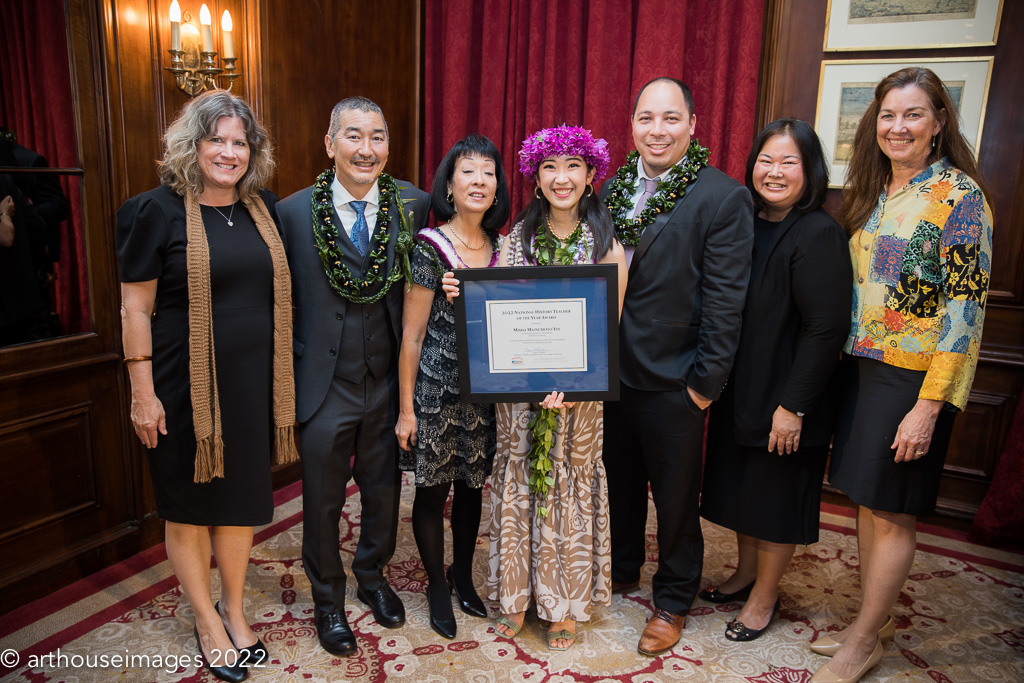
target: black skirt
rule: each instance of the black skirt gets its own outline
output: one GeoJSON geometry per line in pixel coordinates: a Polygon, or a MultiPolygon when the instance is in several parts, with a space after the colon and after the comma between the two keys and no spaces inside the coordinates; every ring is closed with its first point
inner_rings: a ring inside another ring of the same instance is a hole
{"type": "Polygon", "coordinates": [[[857,504],[873,510],[924,516],[934,512],[955,412],[943,409],[938,416],[928,453],[919,459],[897,463],[892,445],[899,425],[916,403],[926,372],[900,368],[867,358],[844,356],[842,363],[842,395],[828,480],[857,504]]]}
{"type": "Polygon", "coordinates": [[[774,543],[787,544],[809,544],[818,541],[820,500],[828,446],[801,446],[797,452],[780,456],[776,451],[768,452],[766,448],[737,445],[731,438],[714,441],[709,434],[700,512],[705,519],[741,534],[774,543]]]}

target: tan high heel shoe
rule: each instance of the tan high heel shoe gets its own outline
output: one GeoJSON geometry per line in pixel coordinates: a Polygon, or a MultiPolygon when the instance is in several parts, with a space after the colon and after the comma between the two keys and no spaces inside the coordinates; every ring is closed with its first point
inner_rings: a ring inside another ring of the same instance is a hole
{"type": "MultiPolygon", "coordinates": [[[[810,649],[818,654],[831,657],[836,654],[842,645],[842,643],[835,641],[830,635],[825,635],[810,643],[810,649]]],[[[879,630],[878,635],[881,642],[885,643],[894,639],[895,631],[894,621],[890,615],[887,620],[879,630]]]]}
{"type": "Polygon", "coordinates": [[[881,640],[877,640],[875,648],[869,656],[862,667],[851,677],[841,677],[837,675],[829,668],[827,662],[822,668],[818,670],[810,680],[810,683],[855,683],[861,679],[870,669],[881,661],[883,654],[883,648],[881,640]]]}

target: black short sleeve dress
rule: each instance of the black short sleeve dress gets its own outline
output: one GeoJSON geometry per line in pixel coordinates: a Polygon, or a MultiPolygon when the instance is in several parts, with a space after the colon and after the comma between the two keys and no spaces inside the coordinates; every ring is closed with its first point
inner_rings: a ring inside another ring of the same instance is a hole
{"type": "MultiPolygon", "coordinates": [[[[490,473],[496,445],[494,404],[473,404],[460,401],[454,306],[448,301],[442,286],[442,273],[462,263],[453,245],[439,229],[427,228],[420,231],[411,258],[412,277],[415,283],[435,292],[421,352],[413,399],[417,425],[417,444],[409,451],[399,451],[399,469],[414,472],[416,487],[433,486],[462,480],[471,488],[483,488],[490,473]]],[[[498,248],[494,249],[488,268],[497,265],[498,248]]]]}
{"type": "MultiPolygon", "coordinates": [[[[209,245],[214,345],[224,444],[224,478],[201,484],[193,483],[196,444],[189,381],[188,304],[186,261],[186,218],[183,198],[165,185],[125,201],[117,215],[117,246],[120,281],[129,283],[157,280],[155,312],[151,322],[154,386],[166,414],[167,436],[160,435],[157,446],[147,452],[159,516],[169,521],[192,525],[253,526],[269,523],[274,515],[271,479],[273,303],[273,271],[270,253],[242,202],[223,207],[200,206],[209,245]]],[[[270,211],[278,197],[266,191],[260,194],[270,211]]]]}

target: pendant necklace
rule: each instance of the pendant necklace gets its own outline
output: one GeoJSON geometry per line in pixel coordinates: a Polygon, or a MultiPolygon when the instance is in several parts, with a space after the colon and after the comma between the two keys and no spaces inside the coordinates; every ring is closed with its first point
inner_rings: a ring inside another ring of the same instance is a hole
{"type": "Polygon", "coordinates": [[[455,237],[466,247],[471,250],[477,251],[484,248],[484,247],[488,242],[486,235],[480,245],[476,247],[470,246],[458,233],[450,220],[449,221],[448,226],[455,237]]]}
{"type": "Polygon", "coordinates": [[[226,220],[228,226],[231,227],[233,226],[232,216],[233,218],[233,212],[237,202],[232,204],[229,214],[225,216],[216,206],[208,205],[212,208],[226,220]]]}

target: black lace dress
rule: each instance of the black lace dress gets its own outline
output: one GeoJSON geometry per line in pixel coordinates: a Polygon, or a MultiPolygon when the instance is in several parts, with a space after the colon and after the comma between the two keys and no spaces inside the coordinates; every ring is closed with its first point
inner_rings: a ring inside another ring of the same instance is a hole
{"type": "MultiPolygon", "coordinates": [[[[454,269],[459,258],[452,244],[444,234],[432,227],[419,231],[411,259],[412,273],[414,283],[435,291],[423,344],[414,392],[414,410],[417,421],[417,444],[409,451],[401,451],[399,461],[399,469],[415,472],[416,486],[430,486],[463,480],[472,488],[482,488],[490,472],[495,452],[496,437],[493,405],[464,403],[460,399],[454,308],[447,300],[441,282],[443,273],[454,269]]],[[[497,265],[498,249],[496,245],[489,267],[497,265]]]]}

